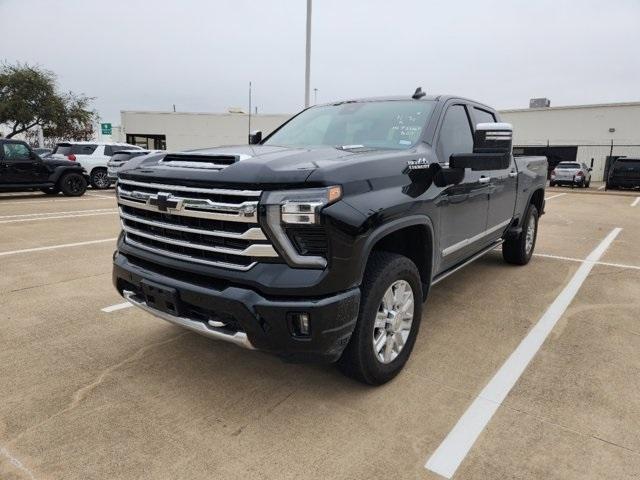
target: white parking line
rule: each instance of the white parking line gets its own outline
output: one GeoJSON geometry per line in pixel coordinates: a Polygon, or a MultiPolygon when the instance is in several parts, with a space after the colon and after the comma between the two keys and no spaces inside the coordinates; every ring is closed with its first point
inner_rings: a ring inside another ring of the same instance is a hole
{"type": "Polygon", "coordinates": [[[124,302],[124,303],[117,304],[106,307],[101,309],[102,312],[109,313],[123,309],[128,308],[133,306],[132,304],[128,302],[124,302]]]}
{"type": "Polygon", "coordinates": [[[105,199],[109,199],[114,200],[115,198],[115,196],[109,196],[96,194],[90,193],[86,193],[85,195],[93,197],[105,199]]]}
{"type": "Polygon", "coordinates": [[[24,214],[8,215],[0,216],[0,219],[6,219],[28,217],[43,216],[65,214],[69,214],[88,213],[99,212],[114,211],[114,208],[105,208],[101,209],[91,209],[71,211],[44,212],[36,213],[24,214]]]}
{"type": "Polygon", "coordinates": [[[50,250],[80,246],[116,241],[118,239],[116,237],[112,238],[73,243],[56,245],[18,250],[0,252],[0,256],[5,256],[17,254],[36,252],[50,250]]]}
{"type": "Polygon", "coordinates": [[[603,190],[605,189],[605,185],[600,185],[602,186],[598,187],[598,190],[603,190]]]}
{"type": "Polygon", "coordinates": [[[640,202],[640,197],[637,197],[631,204],[630,206],[633,207],[637,206],[640,202]]]}
{"type": "Polygon", "coordinates": [[[114,215],[118,213],[116,210],[111,212],[106,212],[94,213],[71,215],[66,215],[43,217],[37,217],[7,220],[0,221],[0,224],[13,223],[32,221],[62,219],[70,218],[85,217],[103,215],[114,215]]]}
{"type": "MultiPolygon", "coordinates": [[[[574,262],[585,263],[589,261],[577,258],[561,256],[546,254],[534,253],[534,256],[545,258],[555,259],[569,261],[574,262]]],[[[621,268],[628,269],[635,269],[640,270],[640,266],[633,265],[604,262],[597,261],[595,262],[590,262],[596,265],[608,266],[621,268]]]]}
{"type": "Polygon", "coordinates": [[[602,256],[620,232],[622,228],[615,228],[607,236],[588,256],[562,291],[543,315],[476,398],[426,463],[424,467],[450,480],[475,442],[542,345],[575,296],[595,264],[602,256]]]}
{"type": "Polygon", "coordinates": [[[566,195],[566,193],[558,193],[560,194],[553,195],[549,197],[545,197],[545,200],[549,200],[560,196],[566,195]]]}

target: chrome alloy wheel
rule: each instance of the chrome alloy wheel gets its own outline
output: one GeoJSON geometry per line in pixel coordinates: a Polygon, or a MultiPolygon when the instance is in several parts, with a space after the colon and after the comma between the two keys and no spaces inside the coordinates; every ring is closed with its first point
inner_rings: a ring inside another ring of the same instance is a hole
{"type": "Polygon", "coordinates": [[[374,323],[373,338],[373,347],[376,358],[382,363],[387,364],[395,360],[404,347],[410,333],[415,309],[414,302],[414,294],[410,284],[404,280],[397,280],[386,291],[379,306],[374,323]]]}
{"type": "Polygon", "coordinates": [[[100,189],[105,189],[110,187],[111,181],[108,176],[108,172],[104,170],[100,170],[93,173],[93,181],[96,187],[100,189]]]}
{"type": "Polygon", "coordinates": [[[525,250],[528,255],[533,247],[535,236],[536,224],[535,219],[533,215],[531,215],[528,222],[526,231],[525,244],[525,250]]]}

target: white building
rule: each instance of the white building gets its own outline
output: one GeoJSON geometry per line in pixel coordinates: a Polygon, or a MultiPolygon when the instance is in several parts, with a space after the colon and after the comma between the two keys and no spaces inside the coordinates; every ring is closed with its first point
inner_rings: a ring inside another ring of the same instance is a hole
{"type": "Polygon", "coordinates": [[[552,167],[560,161],[581,161],[590,166],[593,158],[593,180],[602,180],[607,156],[640,155],[640,102],[618,103],[504,110],[500,112],[503,121],[511,123],[514,129],[514,152],[523,154],[546,155],[552,167]]]}
{"type": "Polygon", "coordinates": [[[265,136],[292,116],[288,114],[267,114],[251,115],[251,126],[249,127],[249,115],[242,113],[191,113],[177,112],[121,111],[121,124],[118,131],[118,140],[152,149],[160,149],[177,150],[202,148],[222,145],[247,144],[249,128],[253,131],[261,130],[265,136]]]}

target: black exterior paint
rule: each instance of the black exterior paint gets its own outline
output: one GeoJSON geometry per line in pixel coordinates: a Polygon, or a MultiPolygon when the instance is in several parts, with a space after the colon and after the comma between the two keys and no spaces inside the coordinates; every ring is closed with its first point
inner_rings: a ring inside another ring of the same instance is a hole
{"type": "MultiPolygon", "coordinates": [[[[292,360],[337,360],[352,330],[358,309],[359,288],[370,252],[392,235],[410,234],[413,239],[419,238],[421,247],[405,253],[420,267],[425,297],[432,279],[457,266],[502,236],[519,231],[521,219],[532,198],[539,199],[542,213],[547,166],[545,158],[510,157],[509,167],[498,171],[473,171],[467,168],[460,183],[439,188],[430,176],[409,174],[407,162],[422,158],[434,167],[449,162],[437,154],[438,134],[447,108],[453,105],[476,106],[491,113],[500,122],[497,111],[479,103],[456,97],[439,96],[413,100],[437,103],[416,147],[406,150],[346,151],[335,148],[291,148],[266,145],[246,145],[197,150],[203,154],[246,154],[252,156],[218,171],[191,171],[156,167],[163,154],[130,160],[119,173],[122,179],[206,187],[271,190],[340,185],[344,194],[341,200],[323,209],[321,217],[329,238],[328,266],[324,269],[293,268],[284,262],[259,263],[245,272],[188,263],[136,249],[120,240],[115,254],[113,279],[117,290],[137,289],[140,279],[147,278],[169,285],[209,312],[227,311],[229,301],[239,302],[243,312],[238,320],[254,345],[292,360]],[[311,341],[295,339],[284,330],[287,307],[280,308],[289,301],[298,309],[312,309],[313,337],[311,341]],[[481,233],[491,227],[488,222],[508,222],[495,234],[480,239],[444,257],[445,248],[481,233]],[[322,309],[342,309],[340,326],[322,309]],[[258,335],[256,328],[263,320],[272,326],[258,335]],[[491,177],[490,182],[481,182],[483,176],[491,177]]],[[[394,98],[359,100],[360,101],[390,101],[408,98],[394,98]]],[[[472,126],[476,123],[470,112],[472,126]]]]}
{"type": "Polygon", "coordinates": [[[55,185],[64,173],[72,172],[87,175],[81,165],[72,161],[39,157],[26,143],[18,140],[4,140],[0,139],[0,191],[5,190],[17,191],[34,188],[50,187],[55,185]],[[22,160],[12,160],[5,159],[3,145],[7,143],[20,144],[26,146],[29,150],[31,155],[30,158],[22,160]]]}

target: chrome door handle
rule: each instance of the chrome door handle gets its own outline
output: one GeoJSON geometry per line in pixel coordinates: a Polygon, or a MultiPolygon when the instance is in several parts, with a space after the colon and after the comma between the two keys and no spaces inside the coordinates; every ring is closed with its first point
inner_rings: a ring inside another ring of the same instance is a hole
{"type": "Polygon", "coordinates": [[[510,178],[514,178],[518,176],[517,175],[518,173],[514,171],[510,171],[508,175],[510,178]]]}
{"type": "Polygon", "coordinates": [[[479,183],[484,184],[488,183],[492,180],[491,179],[490,177],[485,177],[483,176],[479,178],[479,183]]]}

